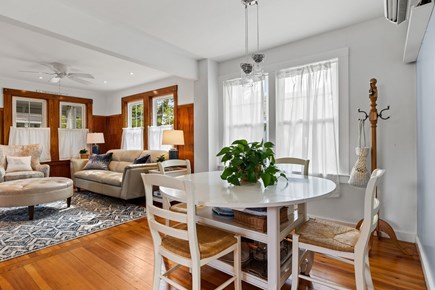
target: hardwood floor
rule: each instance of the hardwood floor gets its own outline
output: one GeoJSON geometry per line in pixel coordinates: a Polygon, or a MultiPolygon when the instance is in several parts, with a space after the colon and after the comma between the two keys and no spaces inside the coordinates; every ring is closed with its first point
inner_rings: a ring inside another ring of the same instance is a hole
{"type": "MultiPolygon", "coordinates": [[[[33,253],[0,263],[0,289],[4,290],[15,289],[29,290],[36,289],[151,289],[152,281],[153,259],[152,241],[146,219],[141,219],[68,242],[44,249],[33,253]]],[[[379,241],[375,240],[370,260],[375,289],[426,289],[423,274],[418,256],[405,256],[400,252],[387,240],[379,241]]],[[[354,288],[354,280],[352,266],[320,256],[316,256],[315,262],[311,275],[325,277],[345,287],[354,288]]],[[[214,289],[219,282],[225,279],[226,275],[209,267],[204,267],[202,274],[203,289],[214,289]]],[[[185,269],[181,269],[181,273],[177,273],[175,278],[185,286],[190,288],[190,273],[185,269]]],[[[310,283],[303,283],[299,289],[329,289],[322,286],[310,283]]],[[[244,282],[243,289],[258,289],[244,282]]],[[[281,289],[290,289],[291,285],[290,279],[281,289]]],[[[161,289],[173,289],[163,285],[161,289]]]]}

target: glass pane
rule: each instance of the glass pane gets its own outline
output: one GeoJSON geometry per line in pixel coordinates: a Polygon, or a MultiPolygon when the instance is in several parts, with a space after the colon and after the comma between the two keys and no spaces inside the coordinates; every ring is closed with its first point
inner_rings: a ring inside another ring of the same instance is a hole
{"type": "Polygon", "coordinates": [[[37,114],[42,115],[42,103],[38,102],[29,102],[30,108],[30,113],[33,114],[37,114]]]}
{"type": "Polygon", "coordinates": [[[61,105],[61,125],[60,123],[61,128],[76,129],[81,129],[84,127],[83,120],[83,114],[84,114],[82,105],[77,105],[77,106],[67,104],[69,105],[61,105]]]}
{"type": "Polygon", "coordinates": [[[16,112],[19,113],[28,113],[29,111],[29,103],[30,102],[26,101],[17,100],[16,103],[16,112]]]}

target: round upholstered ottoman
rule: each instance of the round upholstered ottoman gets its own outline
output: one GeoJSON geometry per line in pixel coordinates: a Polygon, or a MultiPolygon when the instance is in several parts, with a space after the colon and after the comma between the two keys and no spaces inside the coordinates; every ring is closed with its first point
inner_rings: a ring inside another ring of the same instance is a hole
{"type": "Polygon", "coordinates": [[[0,207],[5,207],[28,206],[29,220],[33,220],[34,210],[34,205],[65,199],[67,200],[67,205],[69,208],[71,201],[71,197],[73,194],[73,182],[70,178],[56,177],[47,177],[45,178],[33,178],[8,181],[0,183],[0,207]]]}

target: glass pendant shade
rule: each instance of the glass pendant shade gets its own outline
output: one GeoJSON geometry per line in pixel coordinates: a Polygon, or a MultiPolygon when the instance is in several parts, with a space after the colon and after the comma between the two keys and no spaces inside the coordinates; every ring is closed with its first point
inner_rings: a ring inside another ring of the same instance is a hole
{"type": "Polygon", "coordinates": [[[244,6],[245,10],[245,54],[247,58],[246,62],[240,64],[241,72],[241,77],[243,85],[252,85],[254,81],[258,81],[264,79],[263,63],[265,55],[259,52],[259,19],[258,4],[258,0],[240,0],[244,6]],[[249,33],[248,32],[249,25],[248,20],[248,6],[253,6],[251,5],[256,5],[257,11],[257,20],[256,24],[257,32],[257,48],[256,52],[249,57],[248,38],[249,33]],[[249,60],[252,59],[252,62],[249,60]]]}

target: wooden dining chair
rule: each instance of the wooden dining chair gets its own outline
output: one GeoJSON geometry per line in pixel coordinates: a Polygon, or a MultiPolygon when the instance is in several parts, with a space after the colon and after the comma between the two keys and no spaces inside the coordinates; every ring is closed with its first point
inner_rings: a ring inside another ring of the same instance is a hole
{"type": "MultiPolygon", "coordinates": [[[[186,174],[191,174],[191,167],[190,162],[188,159],[184,160],[176,159],[170,159],[172,160],[168,160],[161,162],[158,163],[158,167],[161,174],[163,174],[172,173],[166,169],[173,167],[172,168],[176,167],[177,168],[181,167],[182,168],[186,168],[186,174]]],[[[171,200],[162,192],[161,191],[162,200],[162,204],[163,208],[178,212],[184,213],[188,212],[187,211],[186,203],[180,202],[182,203],[177,203],[173,205],[171,204],[171,200]]]]}
{"type": "MultiPolygon", "coordinates": [[[[275,164],[283,164],[296,165],[300,165],[302,170],[301,169],[301,174],[305,175],[303,176],[308,176],[310,160],[292,157],[281,157],[275,159],[275,164]]],[[[307,209],[306,204],[304,203],[302,204],[295,204],[293,207],[293,212],[294,214],[297,210],[298,215],[300,213],[306,213],[307,209]]]]}
{"type": "Polygon", "coordinates": [[[190,268],[192,276],[192,289],[201,289],[201,267],[229,253],[233,252],[234,256],[233,263],[233,275],[219,286],[217,289],[223,289],[232,283],[237,290],[241,289],[241,247],[240,236],[213,227],[197,224],[196,221],[196,216],[193,190],[192,192],[191,182],[160,174],[141,174],[145,189],[147,218],[153,241],[154,251],[154,266],[153,289],[159,289],[160,280],[163,280],[170,285],[179,289],[187,289],[171,279],[167,276],[182,265],[190,268]],[[152,198],[153,186],[158,186],[171,188],[180,191],[182,196],[184,196],[187,207],[187,213],[185,214],[172,211],[154,206],[152,198]],[[164,257],[176,263],[176,265],[162,274],[162,262],[164,257]],[[163,223],[166,218],[177,223],[177,226],[170,226],[163,223]]]}
{"type": "Polygon", "coordinates": [[[299,158],[289,157],[282,157],[280,158],[276,158],[275,160],[275,164],[289,164],[300,165],[303,167],[303,171],[300,173],[306,176],[308,176],[309,166],[310,160],[303,159],[299,158]]]}
{"type": "Polygon", "coordinates": [[[292,236],[293,247],[292,252],[292,290],[296,290],[298,287],[299,278],[314,282],[337,289],[343,289],[336,285],[316,277],[311,277],[307,275],[308,273],[301,274],[299,267],[301,259],[304,255],[300,256],[299,250],[303,249],[310,253],[314,252],[323,254],[341,261],[354,265],[356,288],[359,290],[366,289],[374,289],[370,271],[368,252],[368,243],[371,235],[377,225],[378,221],[379,201],[376,197],[376,188],[385,170],[379,169],[375,169],[372,174],[366,189],[364,203],[364,219],[360,230],[339,224],[314,219],[310,219],[294,232],[292,236]]]}

